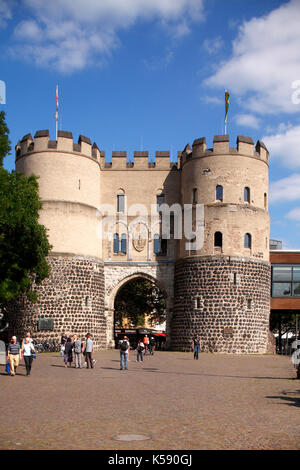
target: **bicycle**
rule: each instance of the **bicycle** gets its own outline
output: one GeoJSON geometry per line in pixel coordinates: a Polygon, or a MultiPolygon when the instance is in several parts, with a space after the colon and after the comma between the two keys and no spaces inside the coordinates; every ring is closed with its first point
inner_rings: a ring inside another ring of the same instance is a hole
{"type": "Polygon", "coordinates": [[[44,351],[43,345],[42,343],[38,343],[34,341],[33,342],[33,343],[36,353],[40,353],[44,351]]]}

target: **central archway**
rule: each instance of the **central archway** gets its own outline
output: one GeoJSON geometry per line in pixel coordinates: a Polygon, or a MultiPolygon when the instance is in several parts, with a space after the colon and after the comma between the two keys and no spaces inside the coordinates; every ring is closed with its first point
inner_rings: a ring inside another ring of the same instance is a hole
{"type": "Polygon", "coordinates": [[[145,336],[152,337],[156,344],[156,349],[165,349],[166,335],[166,293],[160,289],[156,283],[141,276],[128,281],[120,287],[115,297],[114,304],[114,331],[115,347],[117,348],[121,339],[126,335],[129,339],[131,345],[135,350],[138,340],[143,339],[145,336]]]}
{"type": "MultiPolygon", "coordinates": [[[[164,308],[165,326],[164,324],[165,335],[161,334],[161,337],[159,343],[164,339],[167,348],[170,340],[170,327],[173,303],[173,297],[172,292],[168,284],[165,286],[164,282],[144,272],[139,271],[124,277],[115,285],[111,289],[106,298],[107,335],[107,347],[111,348],[115,348],[116,344],[115,330],[115,326],[120,327],[117,329],[122,329],[121,326],[129,326],[123,330],[134,330],[135,341],[138,336],[138,327],[145,329],[146,325],[144,326],[136,324],[136,322],[131,322],[121,325],[119,319],[117,326],[115,320],[115,307],[116,301],[122,292],[123,288],[128,291],[128,287],[132,286],[137,282],[146,283],[162,295],[165,303],[164,308]]],[[[150,316],[154,320],[156,320],[155,311],[150,316]]],[[[160,322],[154,321],[153,327],[157,326],[160,322]]],[[[149,328],[152,332],[155,328],[149,328]]],[[[126,311],[126,304],[123,309],[126,311]]]]}

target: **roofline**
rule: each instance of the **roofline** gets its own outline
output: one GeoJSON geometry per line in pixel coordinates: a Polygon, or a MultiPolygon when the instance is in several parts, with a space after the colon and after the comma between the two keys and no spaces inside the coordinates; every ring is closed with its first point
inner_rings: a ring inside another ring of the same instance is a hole
{"type": "Polygon", "coordinates": [[[279,253],[284,252],[282,253],[287,253],[291,252],[300,253],[300,249],[275,249],[273,250],[269,250],[269,252],[275,253],[279,253]]]}

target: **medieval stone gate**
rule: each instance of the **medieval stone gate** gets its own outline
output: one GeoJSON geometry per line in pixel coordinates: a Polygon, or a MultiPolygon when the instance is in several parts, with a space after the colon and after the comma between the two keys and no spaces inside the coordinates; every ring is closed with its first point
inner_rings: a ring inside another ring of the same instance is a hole
{"type": "Polygon", "coordinates": [[[116,296],[120,289],[128,282],[141,278],[154,282],[160,289],[166,293],[166,322],[167,348],[170,343],[171,324],[173,308],[174,290],[174,263],[131,263],[125,262],[124,264],[107,262],[104,267],[105,277],[105,305],[106,329],[107,337],[106,344],[107,348],[114,347],[114,304],[116,296]]]}

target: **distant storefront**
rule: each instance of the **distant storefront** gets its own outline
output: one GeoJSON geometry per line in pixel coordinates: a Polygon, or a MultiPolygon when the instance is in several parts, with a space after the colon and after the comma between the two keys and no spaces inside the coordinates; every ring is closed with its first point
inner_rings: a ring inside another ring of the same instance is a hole
{"type": "Polygon", "coordinates": [[[138,341],[143,339],[146,335],[149,337],[154,337],[156,345],[156,350],[161,350],[165,349],[166,337],[166,333],[163,331],[159,331],[155,329],[145,328],[129,329],[119,328],[115,328],[115,348],[117,349],[119,347],[119,343],[126,335],[129,341],[132,348],[136,348],[138,341]]]}
{"type": "Polygon", "coordinates": [[[285,250],[273,248],[270,252],[270,260],[272,268],[271,289],[271,315],[273,319],[277,324],[278,330],[278,334],[276,334],[277,346],[277,351],[280,352],[284,349],[289,352],[293,342],[299,334],[300,322],[300,250],[285,250]],[[296,318],[295,326],[293,332],[285,333],[284,328],[281,327],[282,319],[292,316],[296,318]]]}

